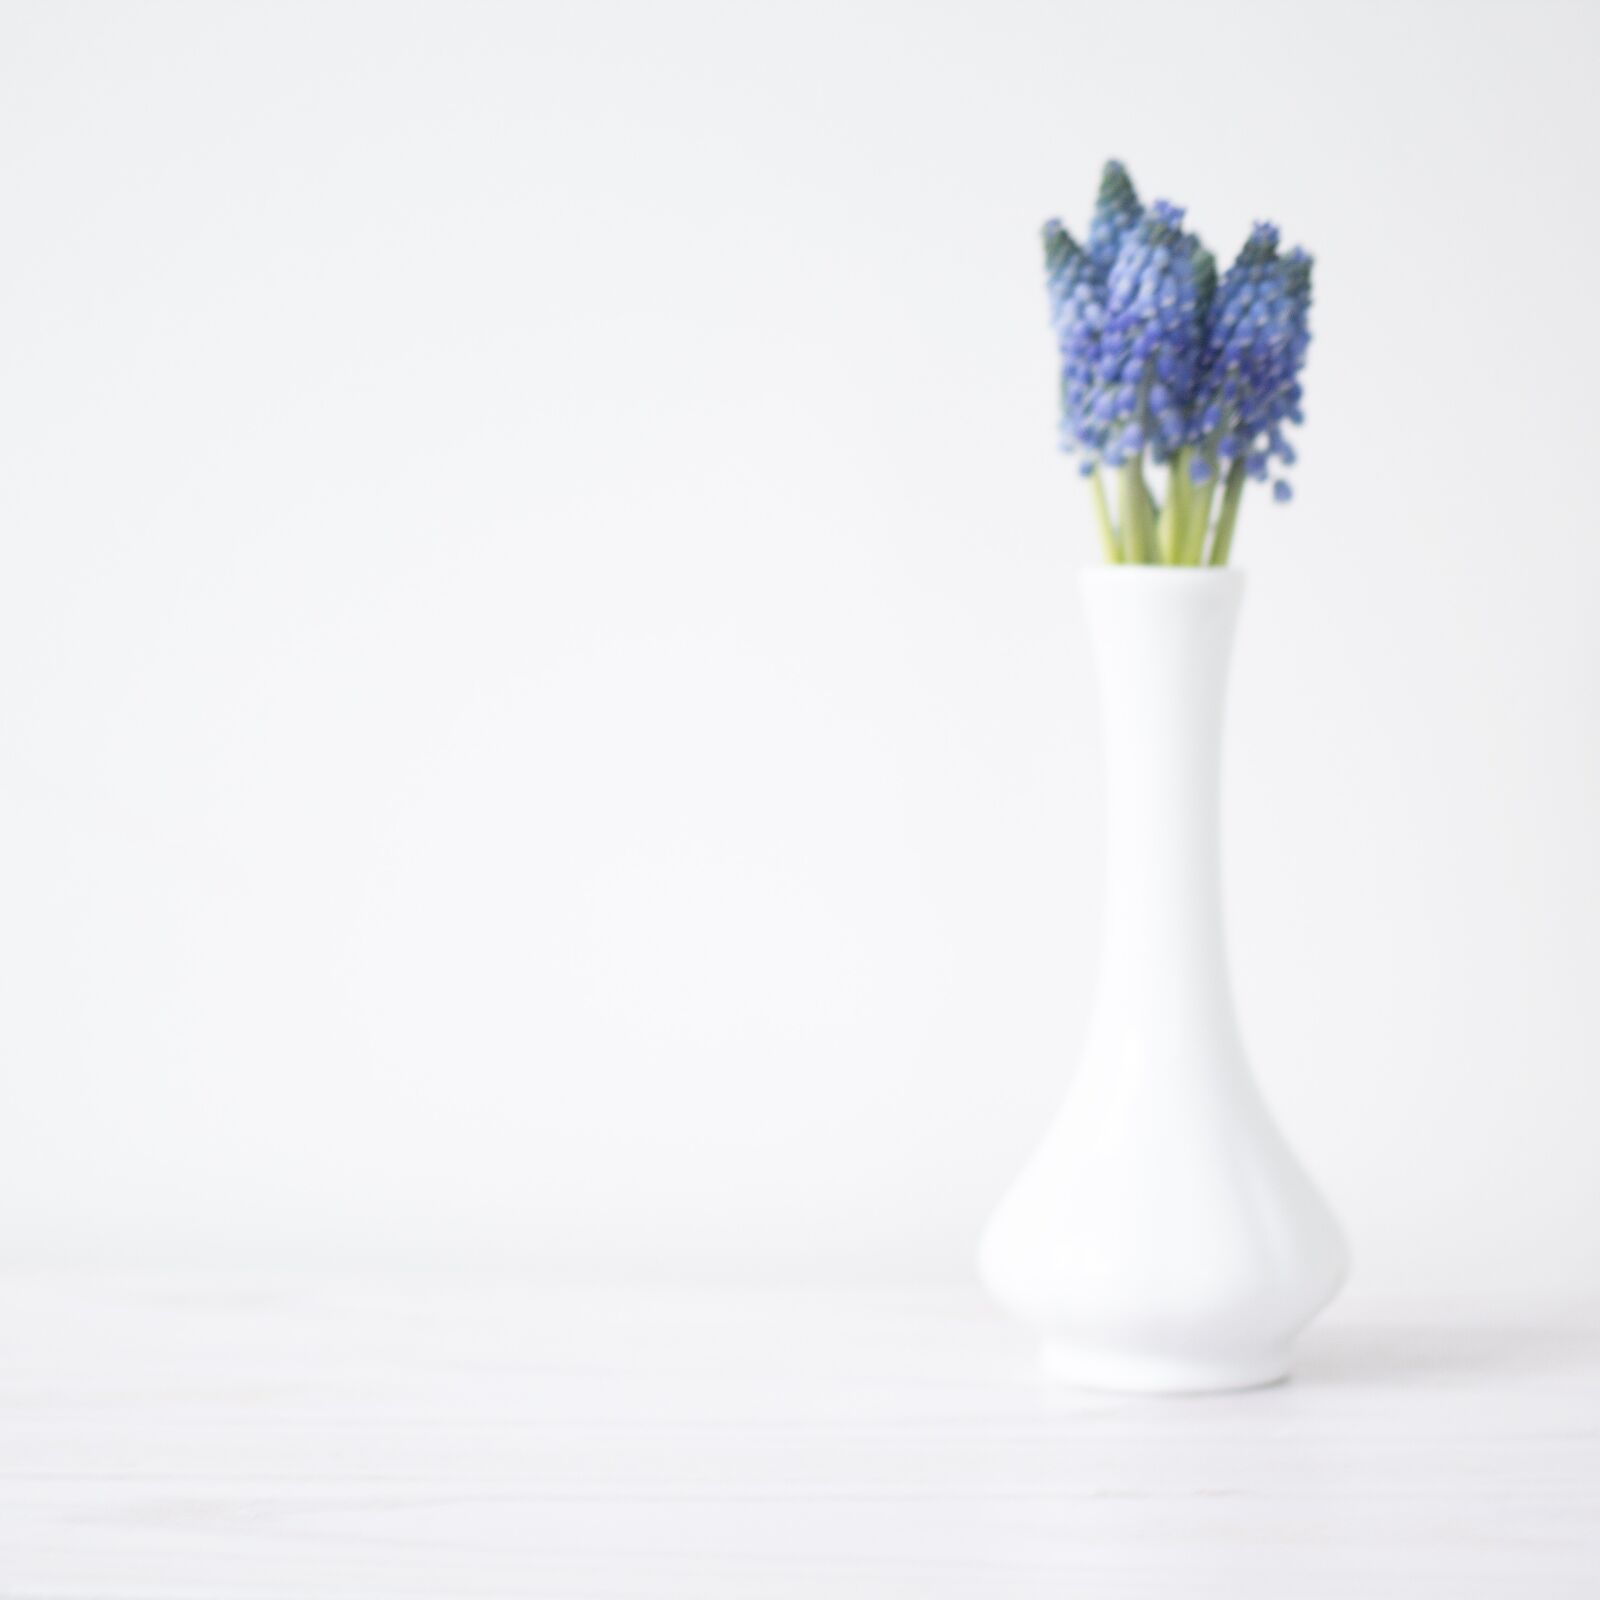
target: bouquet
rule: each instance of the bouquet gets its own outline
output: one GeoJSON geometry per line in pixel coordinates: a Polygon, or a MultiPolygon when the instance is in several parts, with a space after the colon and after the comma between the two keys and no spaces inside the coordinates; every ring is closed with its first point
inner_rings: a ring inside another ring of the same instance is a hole
{"type": "Polygon", "coordinates": [[[1061,449],[1077,456],[1090,485],[1105,556],[1110,562],[1191,566],[1227,563],[1246,481],[1271,479],[1274,499],[1287,502],[1292,492],[1284,473],[1296,457],[1284,429],[1302,422],[1300,376],[1309,344],[1312,258],[1299,247],[1280,254],[1278,228],[1258,222],[1233,263],[1219,278],[1215,258],[1195,234],[1184,230],[1184,210],[1164,200],[1143,207],[1123,165],[1111,160],[1104,169],[1086,245],[1080,245],[1057,219],[1043,227],[1048,296],[1061,365],[1061,449]],[[1146,455],[1153,469],[1166,468],[1165,497],[1158,502],[1146,474],[1146,455]],[[1116,516],[1107,493],[1107,476],[1115,477],[1116,516]]]}

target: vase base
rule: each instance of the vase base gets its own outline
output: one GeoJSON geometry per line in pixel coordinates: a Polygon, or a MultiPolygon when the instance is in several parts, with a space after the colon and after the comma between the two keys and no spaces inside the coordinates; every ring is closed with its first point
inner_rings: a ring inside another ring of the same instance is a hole
{"type": "Polygon", "coordinates": [[[1048,1380],[1073,1387],[1134,1394],[1195,1395],[1261,1388],[1286,1380],[1291,1362],[1287,1348],[1280,1348],[1230,1359],[1202,1359],[1158,1356],[1091,1348],[1062,1341],[1046,1341],[1041,1350],[1042,1365],[1048,1380]]]}

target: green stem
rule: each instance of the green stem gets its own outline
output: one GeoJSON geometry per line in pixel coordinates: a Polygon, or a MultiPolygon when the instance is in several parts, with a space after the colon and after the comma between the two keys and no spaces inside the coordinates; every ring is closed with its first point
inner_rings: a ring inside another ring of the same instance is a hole
{"type": "Polygon", "coordinates": [[[1215,463],[1211,462],[1211,472],[1201,484],[1191,487],[1188,523],[1184,537],[1181,558],[1185,565],[1198,566],[1203,562],[1217,478],[1215,463]]]}
{"type": "Polygon", "coordinates": [[[1099,468],[1097,465],[1090,479],[1099,529],[1106,559],[1110,563],[1118,563],[1123,559],[1111,518],[1107,497],[1099,468]]]}
{"type": "Polygon", "coordinates": [[[1190,536],[1189,527],[1193,512],[1195,490],[1190,477],[1191,451],[1184,447],[1173,459],[1169,474],[1168,495],[1161,522],[1161,538],[1162,558],[1168,565],[1184,565],[1190,536]]]}
{"type": "Polygon", "coordinates": [[[1225,565],[1228,559],[1240,502],[1245,481],[1245,460],[1243,455],[1234,461],[1229,470],[1209,562],[1215,566],[1225,565]]]}
{"type": "Polygon", "coordinates": [[[1125,559],[1130,563],[1141,564],[1150,560],[1149,544],[1146,535],[1150,512],[1149,494],[1141,473],[1141,457],[1136,455],[1122,466],[1119,477],[1119,517],[1125,545],[1125,559]]]}

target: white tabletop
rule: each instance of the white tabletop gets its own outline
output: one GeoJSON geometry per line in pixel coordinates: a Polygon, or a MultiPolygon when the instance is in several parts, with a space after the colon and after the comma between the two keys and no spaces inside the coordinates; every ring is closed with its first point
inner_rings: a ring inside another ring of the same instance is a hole
{"type": "Polygon", "coordinates": [[[1273,1390],[1203,1400],[1130,1399],[1050,1390],[1036,1377],[1027,1343],[967,1291],[556,1291],[503,1280],[134,1280],[13,1277],[0,1283],[0,1597],[156,1600],[535,1597],[822,1597],[839,1600],[1161,1597],[1298,1600],[1330,1596],[1547,1599],[1600,1596],[1600,1311],[1337,1310],[1306,1338],[1296,1379],[1273,1390]]]}

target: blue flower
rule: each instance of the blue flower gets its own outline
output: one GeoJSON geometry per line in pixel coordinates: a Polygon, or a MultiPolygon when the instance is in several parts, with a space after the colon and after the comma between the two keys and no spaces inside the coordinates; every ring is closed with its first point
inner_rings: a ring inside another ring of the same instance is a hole
{"type": "Polygon", "coordinates": [[[1125,168],[1113,160],[1104,167],[1086,245],[1080,245],[1058,220],[1043,228],[1047,292],[1059,357],[1062,449],[1080,455],[1081,470],[1120,465],[1149,451],[1155,463],[1166,462],[1187,448],[1192,480],[1204,483],[1237,464],[1251,478],[1275,477],[1274,497],[1290,498],[1281,472],[1296,460],[1284,429],[1302,420],[1300,376],[1310,342],[1311,258],[1299,249],[1280,255],[1278,229],[1259,222],[1220,281],[1214,257],[1184,225],[1184,210],[1164,200],[1143,208],[1125,168]]]}
{"type": "Polygon", "coordinates": [[[1095,357],[1096,394],[1115,396],[1112,422],[1119,425],[1116,450],[1104,457],[1111,465],[1147,446],[1157,462],[1165,461],[1189,440],[1195,383],[1205,344],[1205,325],[1215,281],[1215,264],[1194,236],[1183,231],[1184,211],[1171,203],[1157,200],[1121,245],[1107,281],[1104,321],[1095,357]]]}
{"type": "Polygon", "coordinates": [[[1093,469],[1093,455],[1104,443],[1104,425],[1094,415],[1093,380],[1099,329],[1103,316],[1102,291],[1090,259],[1059,221],[1051,220],[1043,229],[1048,298],[1060,356],[1062,414],[1060,441],[1064,451],[1084,450],[1092,454],[1084,464],[1086,472],[1093,469]]]}
{"type": "Polygon", "coordinates": [[[1196,393],[1194,445],[1226,462],[1244,457],[1250,477],[1264,477],[1271,459],[1288,467],[1296,455],[1283,432],[1284,425],[1300,421],[1300,374],[1310,342],[1311,258],[1299,248],[1280,258],[1276,228],[1259,222],[1218,286],[1196,393]]]}
{"type": "Polygon", "coordinates": [[[1122,164],[1114,159],[1104,165],[1088,240],[1088,256],[1101,283],[1107,279],[1126,238],[1136,230],[1143,217],[1143,209],[1131,180],[1122,164]]]}

